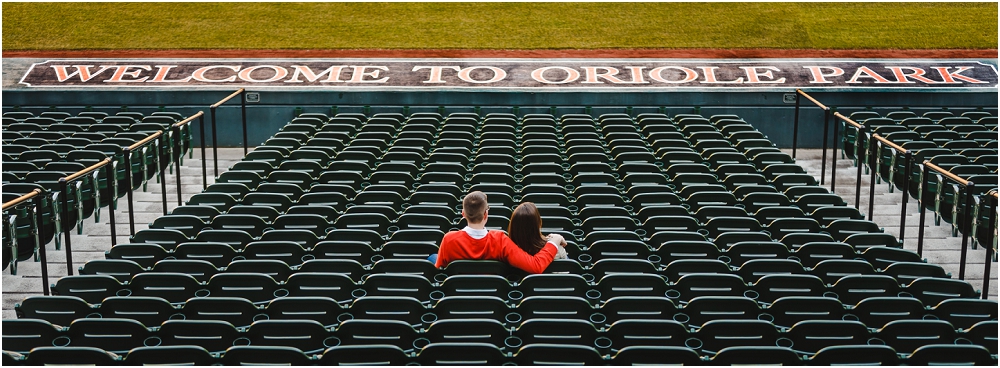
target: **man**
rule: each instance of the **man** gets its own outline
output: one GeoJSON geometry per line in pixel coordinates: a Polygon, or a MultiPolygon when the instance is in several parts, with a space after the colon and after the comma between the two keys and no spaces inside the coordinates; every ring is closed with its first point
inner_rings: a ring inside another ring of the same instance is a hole
{"type": "Polygon", "coordinates": [[[512,266],[530,273],[541,273],[548,267],[558,252],[559,244],[565,244],[564,238],[558,234],[552,234],[548,236],[548,241],[542,249],[532,256],[520,248],[502,231],[490,231],[484,228],[488,217],[488,204],[486,195],[478,190],[468,194],[463,200],[462,216],[467,220],[467,226],[462,230],[449,232],[443,237],[435,263],[440,268],[448,265],[451,261],[463,259],[480,260],[497,260],[506,262],[512,266]]]}

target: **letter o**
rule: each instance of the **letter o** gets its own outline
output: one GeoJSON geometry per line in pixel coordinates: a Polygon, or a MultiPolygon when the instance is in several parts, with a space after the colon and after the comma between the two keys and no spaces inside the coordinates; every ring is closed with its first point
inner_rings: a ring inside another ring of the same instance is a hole
{"type": "Polygon", "coordinates": [[[656,81],[664,83],[684,83],[691,82],[697,79],[698,73],[691,69],[683,67],[675,66],[663,66],[651,70],[649,74],[650,78],[656,81]],[[686,75],[684,79],[674,81],[668,80],[662,76],[662,72],[668,69],[675,69],[684,72],[686,75]]]}
{"type": "Polygon", "coordinates": [[[557,66],[550,66],[537,69],[532,72],[531,77],[536,81],[547,84],[563,84],[573,82],[580,78],[580,73],[573,69],[567,67],[557,66]],[[550,81],[544,77],[544,73],[553,69],[561,70],[567,73],[567,77],[561,81],[550,81]]]}
{"type": "Polygon", "coordinates": [[[257,65],[240,71],[238,75],[240,79],[248,82],[257,83],[262,83],[273,82],[284,78],[288,75],[288,71],[283,67],[271,65],[257,65]],[[267,68],[274,71],[275,75],[270,78],[262,80],[254,79],[250,76],[257,69],[267,68]]]}
{"type": "Polygon", "coordinates": [[[459,70],[458,77],[465,82],[483,84],[488,83],[492,83],[500,81],[506,78],[507,74],[504,70],[496,67],[490,66],[473,66],[459,70]],[[476,69],[487,69],[492,71],[494,75],[491,79],[483,81],[478,81],[471,78],[471,72],[476,69]]]}

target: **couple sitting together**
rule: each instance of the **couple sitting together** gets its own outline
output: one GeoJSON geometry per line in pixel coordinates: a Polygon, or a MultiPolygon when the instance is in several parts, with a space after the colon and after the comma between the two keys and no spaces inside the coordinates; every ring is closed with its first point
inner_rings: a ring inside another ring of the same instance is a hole
{"type": "Polygon", "coordinates": [[[490,231],[485,228],[489,209],[486,195],[478,190],[468,194],[463,200],[462,216],[466,219],[467,225],[464,229],[447,233],[443,238],[439,247],[439,253],[428,258],[441,269],[454,260],[498,260],[529,273],[542,273],[554,259],[566,259],[565,240],[560,234],[551,234],[546,237],[541,234],[542,221],[536,206],[530,202],[522,203],[513,211],[508,228],[509,236],[502,231],[490,231]]]}

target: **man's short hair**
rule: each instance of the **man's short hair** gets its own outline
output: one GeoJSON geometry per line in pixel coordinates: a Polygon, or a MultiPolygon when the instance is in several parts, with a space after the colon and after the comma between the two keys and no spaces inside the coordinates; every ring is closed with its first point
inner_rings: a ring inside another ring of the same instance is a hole
{"type": "Polygon", "coordinates": [[[465,218],[470,223],[476,223],[480,222],[484,219],[485,213],[488,207],[487,198],[485,194],[480,191],[473,191],[464,197],[462,205],[465,218]]]}

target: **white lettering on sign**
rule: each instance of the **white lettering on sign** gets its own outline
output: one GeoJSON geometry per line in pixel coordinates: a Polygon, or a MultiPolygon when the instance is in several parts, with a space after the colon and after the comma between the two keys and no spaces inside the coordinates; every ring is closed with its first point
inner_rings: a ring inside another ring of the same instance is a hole
{"type": "Polygon", "coordinates": [[[996,86],[998,78],[995,63],[946,60],[881,61],[861,60],[808,62],[763,60],[717,61],[653,60],[634,59],[590,61],[584,60],[510,59],[494,60],[433,59],[425,60],[390,59],[386,60],[361,59],[357,62],[297,60],[247,61],[144,61],[128,59],[119,61],[63,60],[32,64],[19,83],[31,87],[146,86],[179,87],[196,85],[342,87],[373,85],[381,88],[410,87],[436,88],[451,87],[548,89],[555,88],[631,88],[635,89],[736,88],[748,89],[813,87],[886,88],[988,88],[996,86]]]}
{"type": "Polygon", "coordinates": [[[574,69],[561,66],[548,66],[550,67],[545,67],[534,70],[531,74],[532,79],[539,82],[547,84],[563,84],[573,82],[580,78],[580,73],[574,69]],[[551,70],[559,70],[565,73],[566,77],[564,79],[557,81],[550,80],[545,77],[545,73],[551,70]]]}
{"type": "Polygon", "coordinates": [[[816,83],[829,84],[835,82],[825,79],[828,77],[838,77],[844,75],[844,70],[838,67],[832,66],[802,66],[810,71],[812,79],[809,83],[816,83]],[[823,70],[829,70],[829,73],[824,73],[823,70]]]}
{"type": "Polygon", "coordinates": [[[507,74],[503,69],[491,66],[475,66],[464,68],[458,73],[458,77],[465,82],[481,84],[498,82],[506,78],[507,74]],[[471,77],[471,72],[477,69],[484,69],[489,70],[493,73],[493,77],[487,80],[476,80],[471,77]]]}
{"type": "Polygon", "coordinates": [[[303,83],[303,81],[299,79],[300,76],[304,78],[309,82],[314,82],[320,79],[324,75],[329,75],[326,80],[321,81],[321,83],[344,82],[343,80],[340,80],[340,75],[343,69],[347,67],[346,65],[337,65],[331,66],[318,74],[315,74],[309,66],[299,65],[291,65],[294,69],[292,77],[288,80],[284,81],[286,83],[303,83]]]}

